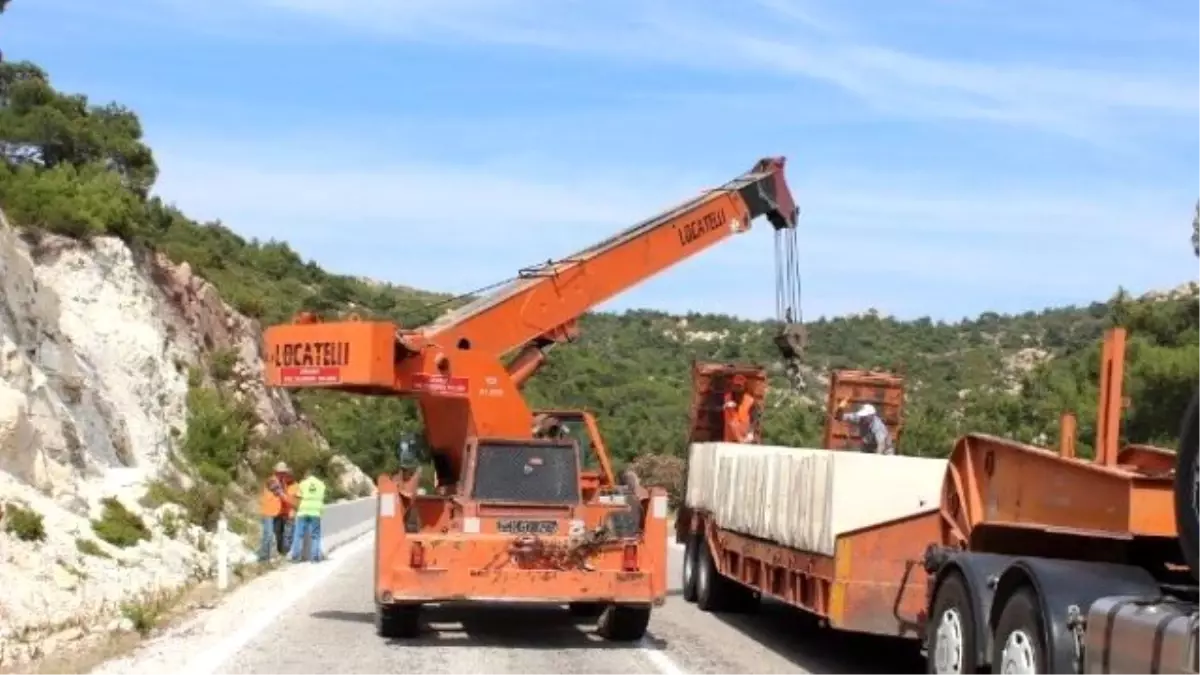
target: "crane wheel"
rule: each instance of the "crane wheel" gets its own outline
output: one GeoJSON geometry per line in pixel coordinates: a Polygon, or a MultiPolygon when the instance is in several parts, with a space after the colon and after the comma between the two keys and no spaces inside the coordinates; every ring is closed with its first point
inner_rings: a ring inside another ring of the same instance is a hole
{"type": "Polygon", "coordinates": [[[597,626],[597,631],[601,637],[611,641],[627,642],[640,640],[646,633],[651,613],[651,607],[639,605],[617,605],[613,604],[606,607],[600,616],[597,626]]]}
{"type": "Polygon", "coordinates": [[[568,609],[571,615],[582,618],[594,618],[600,616],[606,607],[603,603],[593,602],[572,602],[568,604],[568,609]]]}
{"type": "Polygon", "coordinates": [[[1197,557],[1200,552],[1198,513],[1200,506],[1200,494],[1198,494],[1200,475],[1197,463],[1198,441],[1198,428],[1197,393],[1194,393],[1185,415],[1180,434],[1180,443],[1177,451],[1175,484],[1174,489],[1176,525],[1185,560],[1194,578],[1200,573],[1197,557]]]}
{"type": "Polygon", "coordinates": [[[420,631],[420,605],[378,605],[376,611],[376,629],[379,636],[384,638],[395,639],[412,638],[417,636],[420,631]]]}

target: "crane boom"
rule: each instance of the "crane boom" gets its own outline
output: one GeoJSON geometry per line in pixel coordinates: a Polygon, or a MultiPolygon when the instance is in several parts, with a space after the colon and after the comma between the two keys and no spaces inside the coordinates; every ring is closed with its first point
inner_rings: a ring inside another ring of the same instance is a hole
{"type": "Polygon", "coordinates": [[[734,235],[749,230],[752,219],[765,215],[776,230],[796,228],[797,209],[784,178],[784,157],[760,160],[751,170],[729,182],[565,258],[521,270],[517,278],[505,286],[444,315],[416,332],[424,341],[454,345],[464,338],[470,341],[473,348],[501,356],[545,336],[551,336],[591,308],[670,267],[734,235]]]}
{"type": "MultiPolygon", "coordinates": [[[[426,326],[408,329],[383,321],[320,322],[309,315],[290,325],[272,326],[265,333],[268,356],[266,378],[269,386],[334,389],[370,395],[410,396],[418,399],[430,453],[442,460],[442,473],[452,480],[461,474],[464,453],[471,438],[530,439],[533,416],[518,388],[544,360],[546,349],[577,336],[576,320],[594,306],[680,262],[750,228],[751,220],[765,215],[777,234],[795,235],[798,211],[784,176],[785,158],[763,158],[748,172],[723,185],[566,258],[523,270],[516,279],[494,292],[451,311],[426,326]],[[501,359],[518,349],[522,350],[507,366],[501,359]]],[[[777,274],[777,278],[798,278],[798,273],[777,274]]]]}

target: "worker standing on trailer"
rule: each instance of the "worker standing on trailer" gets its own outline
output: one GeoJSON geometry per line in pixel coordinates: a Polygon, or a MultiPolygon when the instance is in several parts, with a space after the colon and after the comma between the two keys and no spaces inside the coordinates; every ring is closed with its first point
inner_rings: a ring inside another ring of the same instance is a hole
{"type": "MultiPolygon", "coordinates": [[[[843,413],[840,420],[856,425],[863,443],[860,451],[874,454],[895,455],[895,449],[889,432],[885,424],[878,414],[874,406],[868,403],[861,405],[856,411],[843,413]]],[[[844,400],[839,405],[839,410],[843,409],[848,405],[848,401],[844,400]]]]}
{"type": "Polygon", "coordinates": [[[753,395],[746,391],[747,380],[743,374],[737,374],[732,378],[730,391],[726,392],[724,402],[725,442],[752,443],[756,441],[753,425],[758,411],[758,401],[753,395]]]}
{"type": "Polygon", "coordinates": [[[299,561],[304,546],[306,535],[309,537],[308,560],[314,562],[320,561],[323,557],[321,549],[321,520],[325,503],[326,485],[316,474],[314,469],[310,468],[305,473],[305,478],[299,484],[300,501],[298,506],[290,556],[291,561],[299,561]]]}

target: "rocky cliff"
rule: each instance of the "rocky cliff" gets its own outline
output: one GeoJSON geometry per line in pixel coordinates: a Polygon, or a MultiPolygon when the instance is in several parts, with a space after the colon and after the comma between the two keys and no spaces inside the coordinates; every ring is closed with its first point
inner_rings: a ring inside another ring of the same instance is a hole
{"type": "MultiPolygon", "coordinates": [[[[259,325],[227,307],[210,284],[158,254],[136,254],[118,238],[99,237],[86,244],[59,237],[18,232],[0,215],[0,507],[0,667],[46,651],[57,641],[76,639],[91,629],[130,628],[131,607],[212,575],[212,533],[187,518],[182,507],[166,500],[147,500],[147,492],[165,479],[184,489],[199,479],[178,451],[188,423],[189,376],[212,354],[228,354],[232,396],[253,411],[253,436],[261,439],[286,429],[302,429],[319,444],[324,444],[282,392],[267,390],[262,383],[259,325]]],[[[370,479],[341,459],[341,487],[349,493],[370,493],[370,479]]],[[[225,496],[225,512],[234,518],[253,501],[252,489],[225,496]]],[[[252,560],[244,531],[228,535],[235,562],[252,560]]]]}

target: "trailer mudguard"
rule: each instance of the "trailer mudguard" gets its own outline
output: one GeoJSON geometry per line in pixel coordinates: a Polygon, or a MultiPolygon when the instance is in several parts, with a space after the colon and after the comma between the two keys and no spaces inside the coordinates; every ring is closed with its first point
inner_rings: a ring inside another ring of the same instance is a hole
{"type": "MultiPolygon", "coordinates": [[[[929,603],[930,609],[942,582],[951,574],[960,574],[968,589],[972,604],[971,608],[976,635],[974,640],[979,664],[988,664],[991,652],[991,633],[989,625],[995,586],[1000,574],[1014,561],[1014,556],[963,551],[946,553],[943,548],[941,560],[935,560],[936,570],[929,592],[929,603]]],[[[937,552],[926,555],[938,556],[937,552]]]]}
{"type": "Polygon", "coordinates": [[[1097,599],[1106,596],[1135,596],[1153,599],[1162,596],[1159,584],[1146,569],[1129,565],[1031,557],[1019,557],[1000,574],[996,584],[988,619],[989,635],[995,630],[1007,599],[1021,588],[1027,586],[1034,589],[1041,612],[1044,633],[1042,637],[1047,648],[1047,666],[1050,673],[1079,673],[1081,664],[1075,635],[1070,620],[1073,606],[1081,617],[1086,617],[1088,609],[1097,599]]]}

